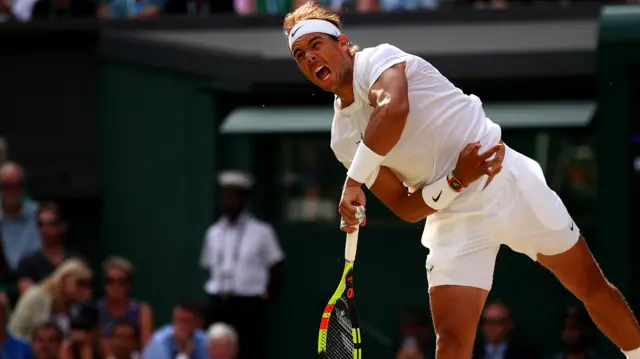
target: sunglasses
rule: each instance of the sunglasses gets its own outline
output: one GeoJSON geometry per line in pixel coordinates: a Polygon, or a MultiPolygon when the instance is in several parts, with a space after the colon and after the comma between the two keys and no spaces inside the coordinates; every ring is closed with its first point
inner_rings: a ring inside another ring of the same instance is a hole
{"type": "Polygon", "coordinates": [[[89,279],[78,279],[76,282],[77,285],[81,287],[90,287],[91,285],[91,280],[89,279]]]}
{"type": "Polygon", "coordinates": [[[60,222],[56,220],[52,220],[50,221],[38,221],[37,223],[38,227],[43,228],[41,227],[48,226],[57,226],[59,223],[60,222]]]}
{"type": "Polygon", "coordinates": [[[506,324],[507,320],[506,318],[484,318],[483,320],[483,324],[490,325],[502,325],[506,324]]]}
{"type": "Polygon", "coordinates": [[[13,182],[7,181],[3,181],[5,182],[0,182],[0,189],[5,190],[9,190],[22,189],[24,182],[22,181],[13,182]]]}
{"type": "Polygon", "coordinates": [[[129,279],[125,277],[105,277],[104,280],[107,285],[115,284],[120,285],[124,285],[129,283],[129,279]]]}

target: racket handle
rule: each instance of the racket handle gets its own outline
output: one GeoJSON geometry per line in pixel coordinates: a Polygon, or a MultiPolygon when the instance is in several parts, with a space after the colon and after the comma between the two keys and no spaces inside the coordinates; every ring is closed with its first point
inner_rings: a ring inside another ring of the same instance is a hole
{"type": "Polygon", "coordinates": [[[355,226],[355,232],[351,233],[352,234],[347,234],[346,238],[345,253],[345,257],[346,261],[350,262],[354,262],[355,260],[358,242],[359,226],[355,226]]]}

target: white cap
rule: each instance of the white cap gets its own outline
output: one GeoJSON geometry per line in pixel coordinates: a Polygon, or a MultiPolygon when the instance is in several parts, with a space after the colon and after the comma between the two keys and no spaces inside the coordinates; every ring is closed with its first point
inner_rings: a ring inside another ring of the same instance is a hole
{"type": "Polygon", "coordinates": [[[240,171],[231,170],[219,173],[218,178],[219,185],[224,186],[230,186],[242,188],[247,190],[253,188],[253,180],[250,175],[244,172],[240,171]]]}

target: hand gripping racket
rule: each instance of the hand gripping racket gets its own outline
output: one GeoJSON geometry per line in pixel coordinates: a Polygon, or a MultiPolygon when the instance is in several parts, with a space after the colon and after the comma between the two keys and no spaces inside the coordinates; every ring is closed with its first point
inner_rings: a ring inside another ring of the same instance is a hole
{"type": "MultiPolygon", "coordinates": [[[[360,329],[357,320],[354,296],[353,277],[353,268],[357,247],[359,227],[356,227],[356,232],[347,235],[345,249],[345,267],[338,287],[326,306],[322,315],[318,340],[318,359],[361,359],[361,344],[360,329]]],[[[362,224],[364,218],[364,207],[358,207],[357,217],[362,224]]]]}

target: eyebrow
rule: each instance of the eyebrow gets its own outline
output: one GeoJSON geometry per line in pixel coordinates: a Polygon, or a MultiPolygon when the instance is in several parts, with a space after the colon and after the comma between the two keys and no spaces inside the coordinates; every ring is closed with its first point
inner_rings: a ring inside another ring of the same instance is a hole
{"type": "MultiPolygon", "coordinates": [[[[316,40],[321,39],[321,36],[316,35],[306,42],[308,44],[316,40]]],[[[299,48],[296,48],[293,52],[293,56],[296,57],[298,52],[301,51],[299,48]]]]}

